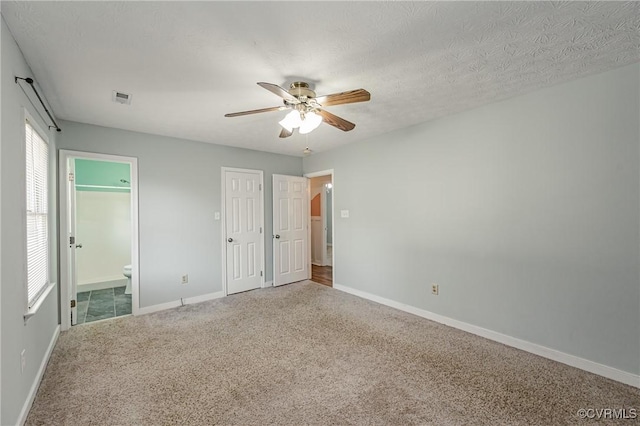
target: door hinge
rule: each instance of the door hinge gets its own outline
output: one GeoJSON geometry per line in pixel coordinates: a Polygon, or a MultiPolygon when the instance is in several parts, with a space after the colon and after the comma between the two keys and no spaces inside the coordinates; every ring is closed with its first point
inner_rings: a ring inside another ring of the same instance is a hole
{"type": "Polygon", "coordinates": [[[69,244],[75,244],[75,236],[70,236],[69,239],[69,244]]]}
{"type": "Polygon", "coordinates": [[[260,274],[261,278],[263,275],[263,271],[261,271],[260,274]]]}
{"type": "Polygon", "coordinates": [[[69,172],[68,176],[68,180],[72,182],[73,180],[74,182],[74,174],[73,172],[69,172]]]}
{"type": "Polygon", "coordinates": [[[71,308],[75,308],[76,306],[76,300],[71,300],[70,306],[71,308]]]}
{"type": "Polygon", "coordinates": [[[259,184],[259,189],[261,192],[262,188],[262,184],[259,184]]]}
{"type": "Polygon", "coordinates": [[[258,228],[260,229],[259,232],[261,235],[262,233],[262,227],[258,228]]]}

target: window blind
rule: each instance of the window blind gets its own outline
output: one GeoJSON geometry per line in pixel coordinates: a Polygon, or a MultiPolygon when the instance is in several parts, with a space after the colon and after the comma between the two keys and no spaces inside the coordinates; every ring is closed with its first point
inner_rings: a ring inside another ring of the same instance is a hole
{"type": "Polygon", "coordinates": [[[28,305],[30,309],[46,289],[48,284],[48,262],[49,258],[48,225],[48,144],[36,131],[32,125],[27,121],[25,126],[26,130],[26,229],[27,267],[27,285],[28,305]]]}

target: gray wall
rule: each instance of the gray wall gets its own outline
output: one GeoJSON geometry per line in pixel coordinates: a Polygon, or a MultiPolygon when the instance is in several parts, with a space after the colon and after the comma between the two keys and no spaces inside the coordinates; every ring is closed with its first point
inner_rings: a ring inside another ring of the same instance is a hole
{"type": "MultiPolygon", "coordinates": [[[[0,19],[1,33],[1,96],[0,197],[1,217],[0,221],[1,243],[0,303],[1,327],[0,339],[1,353],[0,373],[1,377],[1,410],[0,425],[16,424],[41,365],[58,324],[58,288],[51,291],[35,316],[25,324],[23,317],[26,308],[25,303],[26,264],[25,255],[25,226],[26,202],[24,182],[25,171],[24,130],[24,107],[43,129],[47,129],[47,123],[40,119],[38,111],[31,104],[19,85],[14,83],[14,76],[33,76],[3,19],[0,19]],[[20,353],[26,349],[26,370],[21,374],[20,353]]],[[[51,185],[49,204],[51,239],[51,251],[50,280],[55,283],[57,278],[57,244],[55,236],[56,216],[55,185],[51,185]]],[[[50,154],[50,181],[55,183],[55,132],[49,132],[50,154]]],[[[26,86],[27,94],[37,102],[30,88],[26,86]]]]}
{"type": "Polygon", "coordinates": [[[221,262],[222,222],[214,220],[214,212],[221,211],[221,166],[263,170],[265,187],[266,281],[272,280],[272,244],[270,239],[272,226],[272,195],[271,188],[272,174],[302,175],[302,162],[300,158],[197,142],[72,122],[61,121],[62,132],[58,138],[58,148],[138,157],[139,200],[140,306],[145,307],[215,292],[222,291],[221,262]],[[184,274],[189,274],[189,285],[182,285],[179,278],[184,274]]]}
{"type": "Polygon", "coordinates": [[[640,373],[640,281],[639,262],[640,228],[639,116],[639,64],[635,64],[388,134],[304,159],[304,173],[334,169],[335,211],[350,209],[350,218],[335,217],[335,283],[361,290],[636,374],[640,373]],[[430,283],[440,284],[440,296],[430,295],[430,283]]]}

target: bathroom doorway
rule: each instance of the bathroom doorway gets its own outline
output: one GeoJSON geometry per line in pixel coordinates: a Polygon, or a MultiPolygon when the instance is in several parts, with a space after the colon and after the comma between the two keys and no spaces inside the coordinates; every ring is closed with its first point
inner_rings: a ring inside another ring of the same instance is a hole
{"type": "Polygon", "coordinates": [[[310,178],[310,215],[311,245],[312,281],[329,286],[333,286],[333,177],[331,171],[325,173],[305,175],[310,178]]]}
{"type": "Polygon", "coordinates": [[[137,306],[137,189],[136,181],[137,165],[135,159],[86,153],[60,152],[61,172],[64,165],[64,182],[62,178],[60,187],[64,186],[65,200],[61,200],[61,245],[61,254],[66,254],[65,267],[61,268],[61,277],[63,300],[69,300],[68,317],[63,309],[63,319],[68,319],[68,326],[87,323],[135,313],[137,306]],[[63,215],[62,209],[63,204],[66,208],[63,215]]]}

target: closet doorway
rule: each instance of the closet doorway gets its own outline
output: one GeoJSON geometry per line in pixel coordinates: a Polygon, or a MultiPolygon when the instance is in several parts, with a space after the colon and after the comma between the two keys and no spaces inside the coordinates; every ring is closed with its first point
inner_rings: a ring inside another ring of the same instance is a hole
{"type": "Polygon", "coordinates": [[[311,245],[312,281],[332,287],[333,285],[333,271],[334,259],[333,252],[334,248],[333,239],[333,170],[304,175],[310,179],[310,215],[311,245]]]}

